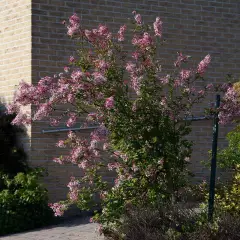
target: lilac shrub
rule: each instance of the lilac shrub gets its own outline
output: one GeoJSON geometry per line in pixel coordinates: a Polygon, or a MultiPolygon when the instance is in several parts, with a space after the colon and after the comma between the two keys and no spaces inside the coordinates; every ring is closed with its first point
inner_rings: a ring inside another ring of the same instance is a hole
{"type": "Polygon", "coordinates": [[[68,185],[69,191],[68,200],[50,205],[57,215],[62,215],[65,209],[71,204],[77,204],[80,209],[88,209],[96,205],[100,205],[103,213],[94,215],[92,220],[100,223],[99,229],[113,228],[121,224],[121,218],[124,207],[129,204],[140,206],[141,204],[171,201],[177,200],[179,190],[184,185],[188,175],[187,167],[191,153],[192,143],[185,138],[191,131],[190,121],[183,121],[187,117],[192,116],[192,108],[204,99],[208,92],[214,89],[212,83],[200,88],[194,83],[199,80],[204,81],[204,74],[211,60],[209,54],[196,66],[187,67],[186,63],[189,62],[189,57],[179,53],[173,65],[174,71],[168,74],[163,74],[160,61],[155,56],[161,43],[163,24],[159,16],[152,25],[143,24],[142,17],[134,11],[134,20],[131,24],[133,35],[131,42],[133,50],[126,52],[125,48],[127,25],[122,25],[116,34],[110,32],[107,26],[101,24],[95,29],[89,30],[83,28],[79,17],[75,14],[69,18],[69,23],[64,22],[67,28],[67,34],[79,42],[76,56],[70,56],[69,65],[65,67],[63,72],[52,77],[44,77],[35,85],[21,82],[15,96],[12,104],[8,106],[8,113],[18,113],[12,124],[29,124],[33,121],[48,118],[52,126],[57,126],[67,118],[65,123],[68,128],[74,126],[82,116],[86,117],[85,125],[92,124],[98,124],[98,128],[91,133],[89,139],[84,138],[71,131],[67,134],[67,138],[58,142],[56,147],[69,149],[69,154],[54,158],[54,161],[60,164],[75,164],[85,173],[81,179],[72,178],[68,185]],[[115,182],[110,186],[108,182],[104,181],[101,172],[103,168],[116,173],[115,182]],[[54,113],[58,105],[73,105],[66,109],[61,116],[56,117],[54,113]],[[32,104],[36,106],[36,110],[32,115],[23,109],[32,104]],[[101,202],[95,203],[94,198],[99,197],[101,202]],[[106,152],[109,156],[106,161],[106,152]]]}

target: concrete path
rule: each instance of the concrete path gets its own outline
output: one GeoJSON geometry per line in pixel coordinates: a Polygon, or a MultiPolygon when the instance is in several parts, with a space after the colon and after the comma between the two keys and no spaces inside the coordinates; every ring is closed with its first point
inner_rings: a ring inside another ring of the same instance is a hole
{"type": "Polygon", "coordinates": [[[23,233],[15,234],[3,237],[0,237],[1,240],[104,240],[103,236],[99,236],[96,232],[95,229],[97,228],[97,224],[91,223],[89,223],[89,217],[85,218],[87,217],[82,218],[78,217],[80,218],[74,218],[69,220],[65,220],[63,223],[42,229],[39,229],[23,233]]]}

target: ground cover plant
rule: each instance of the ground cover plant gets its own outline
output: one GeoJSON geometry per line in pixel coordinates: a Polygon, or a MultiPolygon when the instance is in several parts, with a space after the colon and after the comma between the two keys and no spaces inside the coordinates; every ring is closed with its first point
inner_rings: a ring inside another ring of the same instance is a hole
{"type": "Polygon", "coordinates": [[[86,118],[85,125],[92,124],[97,124],[98,128],[91,133],[88,139],[83,138],[74,132],[70,131],[65,139],[61,140],[57,143],[57,147],[69,149],[69,154],[54,158],[54,161],[60,164],[74,164],[84,171],[84,177],[77,179],[73,176],[68,184],[69,192],[67,201],[51,204],[56,216],[60,216],[72,204],[77,204],[80,209],[89,209],[97,205],[101,207],[101,213],[96,213],[91,220],[99,223],[99,232],[112,232],[122,225],[124,211],[127,206],[137,206],[173,203],[178,200],[181,189],[185,186],[189,173],[187,169],[192,149],[192,142],[185,137],[191,132],[191,121],[184,120],[192,116],[194,107],[203,101],[208,92],[225,91],[226,94],[222,104],[218,110],[221,123],[226,123],[232,120],[233,113],[238,109],[238,102],[233,102],[238,97],[232,83],[219,84],[215,86],[204,79],[204,75],[211,60],[209,53],[196,65],[191,64],[190,57],[179,52],[173,65],[174,69],[171,73],[165,73],[157,56],[159,49],[163,46],[162,35],[163,23],[159,17],[150,25],[144,24],[141,15],[133,11],[134,19],[128,26],[122,25],[116,34],[112,33],[106,26],[101,24],[95,29],[89,30],[84,28],[81,24],[80,18],[75,14],[69,18],[69,22],[64,22],[68,30],[67,34],[78,42],[76,56],[69,57],[69,65],[65,67],[63,72],[52,77],[48,76],[44,77],[35,85],[21,82],[15,95],[13,103],[8,106],[8,112],[17,114],[12,123],[17,125],[26,124],[48,117],[52,126],[58,126],[61,121],[65,121],[66,126],[71,127],[82,117],[86,118]],[[116,176],[114,184],[110,184],[104,180],[102,174],[104,168],[115,172],[116,176]],[[132,51],[125,51],[126,30],[132,34],[131,42],[132,51]],[[72,108],[66,108],[60,117],[55,115],[59,105],[68,105],[72,104],[72,108]],[[22,109],[31,104],[36,105],[36,111],[28,113],[22,109]],[[199,81],[203,82],[203,87],[197,86],[199,81]],[[99,198],[99,202],[93,200],[99,198]]]}
{"type": "Polygon", "coordinates": [[[6,114],[4,108],[3,108],[0,114],[0,227],[0,235],[3,235],[18,232],[48,225],[48,224],[52,223],[54,216],[52,210],[48,205],[48,197],[46,189],[39,183],[43,172],[39,169],[34,169],[29,166],[27,160],[27,155],[20,143],[19,134],[23,133],[23,129],[18,126],[11,124],[11,121],[17,116],[13,114],[6,114]]]}

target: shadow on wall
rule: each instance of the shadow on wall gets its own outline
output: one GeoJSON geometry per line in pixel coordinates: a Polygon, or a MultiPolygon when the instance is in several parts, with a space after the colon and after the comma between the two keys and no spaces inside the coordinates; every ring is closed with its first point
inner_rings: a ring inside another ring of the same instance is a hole
{"type": "Polygon", "coordinates": [[[14,114],[6,114],[6,107],[3,100],[0,98],[0,170],[13,176],[20,172],[26,172],[28,169],[27,154],[23,144],[23,139],[27,140],[28,138],[26,133],[26,129],[11,124],[11,123],[15,116],[14,114]]]}

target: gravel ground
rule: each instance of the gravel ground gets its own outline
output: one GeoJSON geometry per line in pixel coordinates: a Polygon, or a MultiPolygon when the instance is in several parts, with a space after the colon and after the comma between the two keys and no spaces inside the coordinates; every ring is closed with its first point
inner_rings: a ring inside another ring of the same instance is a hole
{"type": "Polygon", "coordinates": [[[34,230],[23,233],[21,233],[0,237],[0,239],[5,240],[103,240],[104,238],[98,234],[96,233],[95,229],[97,228],[97,224],[91,223],[89,223],[89,217],[78,217],[74,218],[65,220],[60,224],[45,228],[41,229],[34,230]]]}

